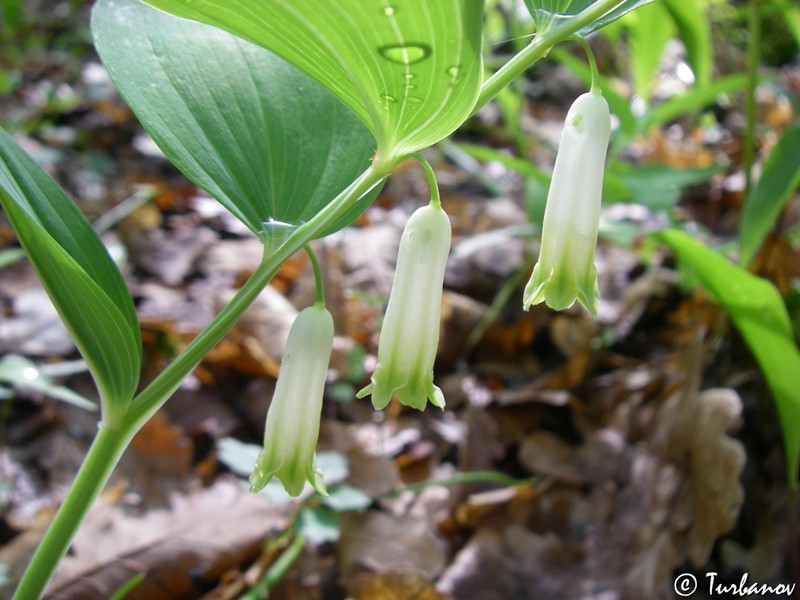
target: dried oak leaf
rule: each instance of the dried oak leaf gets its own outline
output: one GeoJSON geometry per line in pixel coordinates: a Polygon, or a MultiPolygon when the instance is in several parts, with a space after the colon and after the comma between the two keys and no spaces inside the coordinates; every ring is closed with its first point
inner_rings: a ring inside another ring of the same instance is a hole
{"type": "Polygon", "coordinates": [[[126,600],[165,600],[189,596],[198,579],[207,583],[214,581],[223,573],[242,564],[257,553],[265,538],[285,526],[287,509],[274,506],[230,483],[224,481],[185,497],[176,497],[168,510],[154,510],[142,516],[130,516],[119,506],[100,503],[95,506],[74,541],[70,553],[62,562],[48,590],[47,600],[100,600],[109,598],[114,590],[138,573],[146,573],[145,579],[129,593],[126,600]]]}
{"type": "Polygon", "coordinates": [[[691,503],[693,516],[687,532],[688,554],[692,564],[699,568],[707,562],[715,540],[734,526],[744,499],[744,493],[740,480],[745,461],[745,452],[742,443],[728,436],[727,432],[740,418],[742,407],[741,400],[736,392],[730,389],[717,388],[698,392],[700,374],[699,367],[690,367],[686,385],[665,402],[659,414],[660,430],[656,444],[665,458],[685,472],[687,484],[681,493],[682,499],[691,503]]]}
{"type": "Polygon", "coordinates": [[[341,516],[341,536],[338,549],[341,569],[343,578],[346,583],[356,574],[365,570],[378,573],[382,573],[398,569],[409,569],[421,572],[430,577],[436,577],[446,565],[446,556],[442,541],[431,531],[429,520],[410,516],[399,517],[379,511],[371,510],[360,514],[346,513],[341,516]]]}
{"type": "Polygon", "coordinates": [[[421,574],[413,571],[400,570],[381,574],[364,574],[354,577],[347,589],[348,597],[354,600],[441,600],[445,597],[440,595],[429,581],[421,574]]]}

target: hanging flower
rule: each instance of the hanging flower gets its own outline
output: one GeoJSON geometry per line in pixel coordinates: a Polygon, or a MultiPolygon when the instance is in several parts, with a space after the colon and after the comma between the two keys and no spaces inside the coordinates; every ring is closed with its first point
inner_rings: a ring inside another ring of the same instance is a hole
{"type": "Polygon", "coordinates": [[[318,440],[324,387],[332,348],[334,332],[332,317],[322,304],[316,304],[300,312],[290,330],[282,361],[276,388],[267,415],[263,450],[259,454],[256,466],[250,477],[251,491],[258,492],[274,477],[279,478],[290,495],[299,496],[307,480],[320,494],[327,494],[320,473],[316,468],[315,451],[318,440]]]}
{"type": "Polygon", "coordinates": [[[448,217],[438,204],[432,203],[413,212],[404,230],[400,243],[396,271],[379,343],[378,362],[370,384],[357,394],[359,399],[371,393],[374,407],[379,410],[384,408],[394,395],[403,404],[420,410],[424,409],[428,400],[437,407],[443,408],[445,403],[441,390],[433,384],[433,368],[438,346],[441,303],[444,274],[451,241],[451,229],[448,217]]]}
{"type": "Polygon", "coordinates": [[[597,90],[582,95],[574,102],[567,115],[556,160],[545,211],[539,260],[524,291],[523,305],[526,310],[543,300],[553,310],[562,310],[572,306],[576,299],[592,314],[596,314],[599,295],[594,257],[598,231],[604,166],[610,135],[610,116],[607,102],[597,90]]]}

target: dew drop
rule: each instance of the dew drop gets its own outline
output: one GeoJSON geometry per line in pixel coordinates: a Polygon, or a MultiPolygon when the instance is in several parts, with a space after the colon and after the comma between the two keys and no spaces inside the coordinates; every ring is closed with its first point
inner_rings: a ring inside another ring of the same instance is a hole
{"type": "Polygon", "coordinates": [[[385,7],[384,7],[382,11],[385,16],[390,17],[394,16],[396,12],[396,8],[390,5],[385,7]]]}
{"type": "Polygon", "coordinates": [[[415,96],[408,96],[404,99],[406,103],[413,104],[419,104],[423,102],[424,101],[420,98],[415,96]]]}
{"type": "Polygon", "coordinates": [[[379,98],[385,102],[386,103],[392,103],[396,102],[396,98],[393,96],[387,93],[381,93],[383,94],[379,94],[379,98]]]}
{"type": "Polygon", "coordinates": [[[386,59],[393,62],[404,65],[409,65],[417,63],[423,60],[429,56],[431,51],[429,46],[418,44],[406,44],[404,45],[397,45],[383,46],[378,49],[379,53],[386,59]]]}
{"type": "Polygon", "coordinates": [[[410,72],[406,72],[403,77],[404,77],[405,80],[410,80],[415,78],[416,76],[415,74],[410,72]]]}
{"type": "Polygon", "coordinates": [[[460,72],[460,67],[455,65],[447,68],[447,73],[450,78],[450,85],[456,85],[461,81],[459,76],[460,72]]]}

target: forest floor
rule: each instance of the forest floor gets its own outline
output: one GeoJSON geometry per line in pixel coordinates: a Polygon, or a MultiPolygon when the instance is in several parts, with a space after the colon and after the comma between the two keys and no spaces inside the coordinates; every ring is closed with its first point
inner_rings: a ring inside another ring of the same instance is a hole
{"type": "MultiPolygon", "coordinates": [[[[50,599],[104,599],[141,572],[147,575],[126,597],[152,600],[257,598],[268,583],[274,598],[437,599],[611,599],[675,597],[673,585],[690,575],[700,584],[695,597],[732,597],[712,585],[799,583],[797,499],[788,489],[780,426],[768,387],[751,353],[721,307],[683,277],[670,253],[642,235],[663,223],[666,215],[631,203],[607,207],[604,217],[631,225],[626,236],[602,235],[596,256],[602,299],[596,320],[578,306],[559,313],[541,305],[522,311],[522,292],[536,255],[522,178],[499,162],[479,163],[463,150],[461,141],[507,150],[512,142],[490,106],[460,135],[429,153],[453,227],[453,246],[446,275],[436,379],[447,400],[446,410],[413,411],[394,404],[379,413],[354,393],[369,382],[402,227],[410,213],[429,199],[424,173],[414,161],[399,167],[375,203],[352,227],[315,244],[337,330],[318,451],[332,496],[289,499],[277,483],[256,496],[246,490],[289,327],[298,311],[314,301],[314,277],[305,254],[290,259],[242,320],[136,437],[51,583],[50,599]]],[[[142,323],[146,382],[195,336],[259,264],[262,245],[223,208],[186,180],[166,161],[117,95],[90,45],[86,3],[56,2],[58,9],[6,39],[0,58],[0,121],[73,196],[90,220],[105,219],[103,239],[122,267],[142,323]]],[[[22,387],[0,403],[0,587],[0,599],[8,597],[72,480],[96,429],[98,413],[22,387]]],[[[724,239],[735,234],[743,196],[741,106],[719,108],[721,128],[716,142],[681,124],[651,131],[637,146],[640,164],[726,168],[675,192],[669,212],[724,239]]],[[[97,396],[72,343],[26,259],[0,269],[0,366],[12,368],[11,356],[34,362],[52,381],[90,399],[97,396]]],[[[567,107],[581,88],[555,64],[527,125],[541,140],[555,141],[567,107]]],[[[800,248],[775,233],[756,262],[786,297],[798,292],[800,248]]],[[[761,97],[762,120],[779,132],[796,118],[781,95],[761,97]]],[[[800,62],[775,73],[787,89],[800,96],[800,62]]],[[[781,220],[782,232],[800,221],[800,198],[796,194],[781,220]]],[[[14,235],[4,218],[0,223],[0,248],[14,248],[14,235]]],[[[537,146],[535,160],[547,169],[554,155],[546,143],[537,146]]]]}

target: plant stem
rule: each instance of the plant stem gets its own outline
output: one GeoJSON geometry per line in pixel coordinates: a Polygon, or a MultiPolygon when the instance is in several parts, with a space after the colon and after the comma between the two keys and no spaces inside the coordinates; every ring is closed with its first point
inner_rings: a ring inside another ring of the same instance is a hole
{"type": "Polygon", "coordinates": [[[437,182],[434,171],[428,161],[422,157],[420,153],[416,152],[413,156],[418,160],[425,171],[429,184],[431,199],[430,204],[439,209],[441,209],[441,200],[437,182]]]}
{"type": "Polygon", "coordinates": [[[59,562],[64,555],[90,508],[100,493],[133,435],[133,431],[108,428],[101,423],[96,436],[66,498],[44,536],[13,597],[14,600],[36,600],[41,597],[59,562]]]}
{"type": "Polygon", "coordinates": [[[590,91],[594,94],[601,94],[599,83],[599,74],[595,58],[592,50],[587,40],[583,37],[578,38],[584,48],[590,65],[591,73],[591,86],[590,91]]]}
{"type": "Polygon", "coordinates": [[[127,418],[132,420],[136,430],[160,408],[179,386],[181,382],[213,347],[217,345],[269,282],[283,262],[323,231],[360,198],[383,180],[388,175],[378,172],[371,167],[310,220],[297,228],[275,252],[265,258],[253,274],[232,299],[213,320],[133,401],[127,418]]]}
{"type": "Polygon", "coordinates": [[[299,557],[304,549],[305,539],[301,534],[296,534],[291,543],[283,552],[252,589],[246,595],[242,596],[240,600],[257,600],[261,598],[267,598],[299,557]]]}
{"type": "Polygon", "coordinates": [[[319,263],[314,252],[309,245],[305,244],[304,248],[311,262],[314,274],[315,282],[315,304],[320,307],[325,307],[324,287],[323,282],[322,275],[319,263]]]}
{"type": "Polygon", "coordinates": [[[296,229],[274,254],[267,256],[230,302],[194,340],[132,402],[125,416],[123,427],[115,431],[102,425],[63,503],[25,573],[12,600],[37,600],[40,596],[89,510],[121,457],[131,438],[141,427],[166,401],[208,352],[221,340],[263,289],[284,261],[323,231],[360,198],[385,179],[389,174],[376,170],[371,166],[313,218],[296,229]]]}
{"type": "Polygon", "coordinates": [[[572,35],[585,26],[618,6],[622,0],[599,0],[588,8],[560,24],[553,27],[541,35],[537,35],[529,45],[511,59],[499,70],[486,80],[482,86],[479,98],[473,111],[473,115],[481,108],[491,100],[505,87],[522,74],[536,62],[546,56],[553,46],[572,35]]]}

